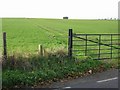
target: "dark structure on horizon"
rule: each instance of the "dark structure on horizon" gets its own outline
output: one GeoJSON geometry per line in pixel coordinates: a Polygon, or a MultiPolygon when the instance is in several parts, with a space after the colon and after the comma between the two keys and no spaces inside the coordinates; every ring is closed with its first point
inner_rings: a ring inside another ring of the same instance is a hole
{"type": "Polygon", "coordinates": [[[63,19],[68,19],[68,17],[63,17],[63,19]]]}

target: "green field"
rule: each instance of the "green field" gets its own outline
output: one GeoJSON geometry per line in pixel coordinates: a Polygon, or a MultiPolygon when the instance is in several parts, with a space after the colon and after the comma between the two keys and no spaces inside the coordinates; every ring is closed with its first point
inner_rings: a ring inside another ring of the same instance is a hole
{"type": "Polygon", "coordinates": [[[118,33],[118,21],[116,20],[79,20],[71,19],[67,20],[59,19],[52,19],[30,18],[3,18],[2,21],[2,30],[6,32],[7,32],[7,48],[9,53],[14,52],[37,52],[38,50],[38,45],[41,44],[45,47],[48,48],[49,48],[56,47],[54,48],[63,47],[67,47],[68,33],[68,29],[71,28],[72,28],[75,33],[118,33]]]}
{"type": "MultiPolygon", "coordinates": [[[[113,67],[117,68],[118,66],[118,61],[116,60],[106,60],[107,62],[92,59],[98,57],[97,55],[91,58],[88,56],[84,56],[84,52],[85,50],[82,52],[77,52],[77,54],[82,54],[83,52],[83,56],[77,57],[80,59],[76,59],[76,57],[74,57],[70,60],[66,51],[67,51],[68,43],[68,28],[72,28],[74,33],[82,33],[86,34],[95,33],[99,34],[102,33],[118,33],[118,21],[116,20],[76,20],[68,19],[70,20],[56,19],[50,19],[20,18],[3,18],[2,21],[2,31],[7,33],[7,46],[8,56],[7,61],[6,63],[2,65],[2,86],[5,88],[16,87],[26,87],[31,86],[33,87],[41,85],[46,85],[45,83],[57,81],[61,80],[65,78],[69,78],[69,77],[73,78],[77,76],[81,77],[85,75],[90,70],[94,71],[93,72],[93,73],[100,72],[109,69],[113,67]],[[42,44],[45,49],[45,50],[49,49],[48,55],[45,55],[42,57],[38,54],[35,53],[38,52],[38,44],[42,44]],[[55,48],[56,52],[53,52],[55,48]],[[27,53],[28,55],[25,54],[27,53]]],[[[103,41],[109,38],[110,40],[110,37],[102,37],[102,42],[109,45],[109,41],[103,41]]],[[[91,56],[90,54],[98,53],[98,49],[97,51],[90,51],[89,49],[88,54],[91,56]]],[[[102,47],[104,52],[110,52],[110,50],[107,51],[103,48],[107,49],[109,47],[101,46],[102,47]]],[[[80,42],[74,43],[78,44],[85,44],[85,40],[80,42]]],[[[91,39],[95,41],[97,37],[90,37],[89,35],[89,39],[91,39]]],[[[76,48],[72,48],[75,49],[85,49],[85,47],[78,47],[76,48]]],[[[94,44],[96,43],[88,42],[90,44],[94,44]]],[[[95,48],[91,46],[87,48],[95,48]]],[[[100,48],[97,46],[96,48],[100,48]]],[[[105,55],[105,57],[109,57],[107,56],[105,55]]]]}

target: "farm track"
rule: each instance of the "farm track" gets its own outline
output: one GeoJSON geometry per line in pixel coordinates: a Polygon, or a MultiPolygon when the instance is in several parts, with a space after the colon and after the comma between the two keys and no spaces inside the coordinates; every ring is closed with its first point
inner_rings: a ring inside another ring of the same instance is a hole
{"type": "Polygon", "coordinates": [[[43,30],[47,31],[48,33],[47,34],[55,35],[58,34],[61,36],[59,37],[65,37],[63,36],[65,32],[64,31],[64,30],[57,29],[44,25],[39,25],[39,24],[34,22],[34,24],[33,23],[32,21],[28,20],[30,22],[34,25],[36,26],[42,29],[43,30]],[[61,33],[61,31],[62,31],[62,32],[61,33]]]}

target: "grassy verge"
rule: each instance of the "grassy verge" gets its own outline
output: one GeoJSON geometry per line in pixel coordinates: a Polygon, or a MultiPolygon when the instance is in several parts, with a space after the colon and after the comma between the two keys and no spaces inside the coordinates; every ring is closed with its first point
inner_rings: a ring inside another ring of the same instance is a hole
{"type": "Polygon", "coordinates": [[[71,77],[82,76],[86,74],[91,74],[96,72],[100,72],[112,67],[112,65],[107,63],[95,60],[93,60],[89,58],[86,59],[81,61],[82,60],[76,60],[75,58],[71,59],[68,58],[66,54],[61,54],[63,55],[56,53],[58,54],[53,53],[55,54],[49,54],[48,57],[42,57],[38,55],[37,55],[26,57],[21,56],[17,57],[13,56],[8,58],[8,62],[3,67],[3,76],[2,81],[4,89],[5,88],[12,87],[10,88],[17,87],[26,87],[32,86],[34,87],[38,85],[43,85],[44,83],[45,82],[50,83],[53,81],[57,81],[62,79],[71,77]],[[92,70],[91,71],[91,72],[88,71],[92,70]]]}

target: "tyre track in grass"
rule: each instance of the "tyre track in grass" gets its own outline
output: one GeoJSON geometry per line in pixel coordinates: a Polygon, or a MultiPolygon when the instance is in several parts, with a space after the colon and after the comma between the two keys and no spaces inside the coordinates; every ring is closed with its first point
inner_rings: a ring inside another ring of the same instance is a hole
{"type": "MultiPolygon", "coordinates": [[[[58,36],[62,37],[60,36],[65,37],[63,36],[68,34],[64,34],[67,33],[63,31],[65,30],[57,29],[44,25],[39,25],[39,24],[34,22],[33,24],[32,20],[27,20],[30,22],[37,27],[38,27],[48,32],[47,33],[47,34],[52,35],[53,35],[53,36],[58,34],[58,36]]],[[[67,37],[68,36],[66,36],[66,37],[67,37]]]]}

